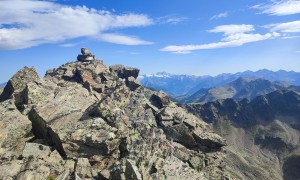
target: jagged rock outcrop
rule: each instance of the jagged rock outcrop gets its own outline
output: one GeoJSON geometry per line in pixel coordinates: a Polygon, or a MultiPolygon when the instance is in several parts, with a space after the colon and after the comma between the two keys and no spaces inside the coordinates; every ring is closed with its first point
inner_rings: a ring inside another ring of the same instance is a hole
{"type": "Polygon", "coordinates": [[[24,67],[24,68],[17,72],[7,83],[1,95],[0,96],[0,102],[4,101],[8,99],[13,98],[15,102],[16,106],[18,106],[19,109],[21,104],[25,104],[25,98],[23,95],[23,91],[25,90],[27,83],[37,81],[39,78],[38,74],[34,68],[33,67],[29,68],[30,67],[24,67]]]}
{"type": "MultiPolygon", "coordinates": [[[[125,179],[227,179],[224,162],[225,152],[222,147],[226,145],[226,141],[210,130],[207,124],[179,107],[163,92],[156,92],[143,88],[136,79],[140,70],[119,65],[107,67],[99,60],[80,60],[62,65],[58,68],[47,71],[45,77],[41,79],[33,73],[27,77],[28,68],[23,69],[12,78],[3,93],[5,98],[1,98],[0,110],[1,114],[0,123],[1,136],[7,137],[1,144],[1,152],[0,179],[125,179]],[[9,120],[16,123],[8,124],[9,120]],[[22,100],[15,100],[20,96],[22,100]]],[[[82,56],[90,57],[91,53],[86,49],[82,49],[82,56]]],[[[35,72],[34,68],[28,72],[35,72]]]]}

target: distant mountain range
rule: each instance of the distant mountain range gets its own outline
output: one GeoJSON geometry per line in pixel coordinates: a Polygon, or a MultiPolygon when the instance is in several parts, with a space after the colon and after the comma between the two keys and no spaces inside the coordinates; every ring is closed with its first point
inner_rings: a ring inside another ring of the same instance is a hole
{"type": "Polygon", "coordinates": [[[279,179],[290,180],[299,179],[300,175],[299,169],[300,159],[300,94],[294,91],[288,90],[278,90],[262,96],[257,97],[251,101],[246,99],[239,101],[232,99],[224,99],[202,104],[188,104],[182,105],[190,112],[208,122],[216,132],[227,140],[228,144],[227,150],[228,155],[225,161],[227,165],[226,171],[234,174],[232,179],[263,179],[260,177],[269,177],[265,179],[279,179]]]}
{"type": "Polygon", "coordinates": [[[145,75],[139,76],[140,82],[145,86],[151,89],[158,90],[162,90],[167,93],[173,97],[174,97],[189,93],[189,91],[195,87],[201,80],[203,77],[191,75],[177,75],[171,74],[164,72],[160,72],[155,74],[149,75],[145,75]]]}
{"type": "Polygon", "coordinates": [[[205,76],[183,75],[178,75],[170,74],[165,72],[149,75],[144,75],[140,76],[140,80],[143,85],[149,88],[157,90],[162,90],[164,91],[173,97],[181,96],[187,94],[191,95],[204,88],[211,88],[223,85],[231,82],[241,77],[254,78],[262,78],[268,80],[272,82],[277,81],[286,81],[291,83],[295,85],[300,85],[300,72],[288,71],[280,70],[275,72],[265,69],[257,71],[253,72],[254,71],[249,71],[241,72],[233,74],[222,74],[215,76],[205,76]]]}
{"type": "Polygon", "coordinates": [[[165,91],[183,104],[181,104],[188,112],[192,113],[207,122],[212,128],[216,132],[227,140],[228,144],[225,148],[228,154],[224,162],[228,165],[224,169],[232,175],[232,179],[262,179],[262,177],[269,177],[265,179],[292,180],[299,179],[300,175],[299,171],[300,157],[300,85],[300,73],[291,71],[289,72],[281,70],[276,72],[263,69],[255,72],[247,71],[234,74],[222,74],[215,76],[202,76],[174,75],[166,73],[159,73],[152,75],[145,75],[140,77],[141,83],[152,89],[165,91]]]}
{"type": "Polygon", "coordinates": [[[277,90],[289,89],[297,91],[300,87],[294,86],[290,82],[277,81],[273,82],[261,78],[257,79],[253,78],[248,78],[240,77],[232,82],[213,88],[204,88],[191,95],[187,95],[175,98],[182,103],[200,103],[211,102],[219,99],[223,99],[232,98],[236,100],[241,100],[245,98],[251,100],[260,95],[264,95],[277,90]]]}

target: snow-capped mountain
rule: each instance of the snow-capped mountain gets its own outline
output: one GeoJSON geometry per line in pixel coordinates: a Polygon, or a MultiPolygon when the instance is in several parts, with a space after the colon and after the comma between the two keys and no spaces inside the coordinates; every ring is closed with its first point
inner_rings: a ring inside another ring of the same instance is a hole
{"type": "Polygon", "coordinates": [[[280,70],[275,72],[265,69],[257,71],[249,71],[239,72],[234,74],[226,73],[215,76],[208,76],[182,75],[170,74],[165,72],[161,72],[154,74],[146,75],[142,75],[139,77],[142,84],[147,87],[153,89],[158,90],[162,90],[169,94],[173,97],[175,97],[187,94],[193,94],[203,88],[210,88],[220,86],[231,82],[241,77],[262,78],[271,81],[271,82],[276,81],[286,81],[291,83],[295,85],[300,85],[300,72],[288,71],[280,70]]]}

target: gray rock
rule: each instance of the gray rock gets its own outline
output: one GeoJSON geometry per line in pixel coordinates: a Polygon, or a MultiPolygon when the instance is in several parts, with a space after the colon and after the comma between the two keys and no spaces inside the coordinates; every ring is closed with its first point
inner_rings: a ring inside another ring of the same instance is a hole
{"type": "Polygon", "coordinates": [[[32,143],[26,143],[25,147],[23,151],[22,155],[24,158],[28,158],[34,156],[38,157],[39,156],[43,157],[48,156],[51,152],[50,148],[48,147],[50,146],[45,146],[40,144],[32,143]]]}
{"type": "Polygon", "coordinates": [[[82,179],[91,178],[92,178],[92,171],[91,166],[87,158],[78,158],[76,166],[76,168],[75,172],[78,177],[82,179]]]}
{"type": "Polygon", "coordinates": [[[78,55],[77,58],[78,61],[83,62],[89,62],[95,60],[95,57],[92,55],[78,55]]]}
{"type": "Polygon", "coordinates": [[[0,168],[0,179],[14,179],[14,177],[15,177],[20,173],[23,163],[23,161],[21,160],[12,160],[12,161],[1,163],[0,168]]]}
{"type": "Polygon", "coordinates": [[[81,48],[81,51],[82,55],[91,55],[91,52],[86,48],[81,48]]]}
{"type": "Polygon", "coordinates": [[[138,170],[138,168],[136,166],[134,161],[127,159],[126,162],[126,166],[125,175],[126,179],[137,180],[142,180],[142,177],[138,170]]]}
{"type": "Polygon", "coordinates": [[[126,67],[122,65],[113,65],[109,67],[109,68],[111,72],[115,72],[118,76],[119,77],[125,79],[126,79],[131,76],[135,78],[137,78],[139,73],[139,69],[130,67],[126,67]]]}
{"type": "Polygon", "coordinates": [[[91,54],[91,53],[88,49],[84,48],[81,48],[81,51],[82,55],[78,55],[77,58],[78,61],[83,62],[88,62],[93,61],[95,60],[95,56],[91,54]]]}
{"type": "Polygon", "coordinates": [[[126,85],[127,83],[127,85],[130,89],[130,90],[134,91],[141,86],[141,85],[138,80],[131,76],[129,77],[128,78],[126,85]]]}
{"type": "Polygon", "coordinates": [[[150,100],[153,105],[160,109],[167,106],[171,101],[170,100],[169,96],[165,93],[162,91],[157,91],[159,92],[155,92],[151,97],[150,100]]]}
{"type": "MultiPolygon", "coordinates": [[[[31,76],[24,76],[21,87],[16,88],[10,93],[10,97],[23,96],[25,101],[15,101],[11,99],[0,103],[0,137],[0,153],[1,159],[0,172],[0,179],[8,178],[19,179],[29,178],[34,179],[94,179],[98,178],[115,179],[158,179],[164,177],[173,179],[177,177],[184,179],[189,173],[191,178],[198,177],[221,179],[223,172],[221,162],[224,157],[222,138],[212,133],[204,122],[191,115],[187,114],[183,109],[178,107],[162,92],[154,92],[141,86],[136,79],[140,70],[121,66],[112,66],[108,68],[100,61],[96,60],[89,62],[80,61],[67,63],[55,69],[47,71],[44,79],[36,79],[31,76]],[[205,167],[199,166],[206,159],[208,163],[205,167]],[[10,168],[16,168],[11,174],[6,170],[10,168]],[[24,108],[18,110],[15,103],[24,108]],[[23,155],[23,160],[19,160],[23,155]],[[190,168],[187,162],[191,164],[190,168]]],[[[86,51],[82,56],[91,56],[86,51]]]]}
{"type": "Polygon", "coordinates": [[[22,153],[23,147],[28,139],[32,137],[28,136],[30,132],[32,127],[31,123],[26,116],[23,116],[18,110],[13,101],[14,100],[7,100],[5,101],[0,103],[0,157],[1,157],[10,159],[14,157],[18,157],[22,153]],[[13,150],[15,146],[15,151],[11,151],[13,150]]]}
{"type": "Polygon", "coordinates": [[[21,93],[26,87],[27,83],[32,82],[34,82],[40,79],[37,72],[36,71],[33,67],[29,68],[28,67],[24,67],[24,68],[20,70],[9,80],[0,96],[0,102],[1,102],[13,97],[15,99],[17,106],[20,104],[22,104],[25,100],[21,93]]]}

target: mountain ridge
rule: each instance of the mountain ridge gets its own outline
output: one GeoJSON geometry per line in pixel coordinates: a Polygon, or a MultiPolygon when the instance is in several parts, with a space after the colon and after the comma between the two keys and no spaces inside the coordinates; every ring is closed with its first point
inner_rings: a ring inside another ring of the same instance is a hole
{"type": "Polygon", "coordinates": [[[230,73],[225,73],[214,76],[206,76],[184,75],[176,75],[163,72],[158,74],[158,76],[153,75],[151,76],[140,76],[140,80],[143,85],[147,87],[152,88],[156,90],[162,90],[170,94],[173,98],[179,96],[187,94],[193,94],[203,88],[210,88],[222,85],[233,81],[241,77],[263,78],[270,81],[286,81],[290,82],[295,85],[300,85],[300,74],[299,72],[280,70],[274,72],[266,69],[255,71],[248,71],[240,72],[232,74],[230,73]]]}
{"type": "Polygon", "coordinates": [[[188,111],[201,118],[212,126],[215,131],[223,137],[227,139],[228,143],[227,149],[229,154],[226,159],[228,171],[233,173],[233,177],[237,179],[277,179],[292,180],[299,179],[300,174],[294,169],[298,167],[300,156],[300,140],[300,93],[290,90],[278,90],[265,95],[259,96],[252,100],[243,99],[239,101],[232,99],[224,99],[202,104],[189,104],[183,105],[188,111]]]}
{"type": "Polygon", "coordinates": [[[163,92],[156,92],[143,87],[136,79],[139,73],[139,69],[118,65],[106,66],[86,49],[82,48],[76,62],[70,62],[53,69],[48,70],[44,78],[40,78],[33,67],[25,67],[16,73],[8,82],[0,96],[0,137],[5,137],[0,139],[0,179],[122,179],[127,180],[156,179],[224,179],[229,177],[224,170],[225,165],[223,161],[226,154],[223,148],[226,144],[225,140],[211,130],[205,122],[190,114],[170,100],[169,96],[163,92]]]}
{"type": "Polygon", "coordinates": [[[273,82],[260,78],[257,79],[253,78],[249,78],[239,77],[239,78],[229,83],[213,88],[201,89],[195,93],[190,96],[186,95],[186,96],[176,98],[179,102],[184,103],[202,103],[211,102],[219,99],[223,99],[232,98],[237,100],[241,100],[245,98],[251,100],[260,95],[264,95],[277,90],[290,89],[296,90],[297,88],[288,82],[277,81],[273,82]]]}

